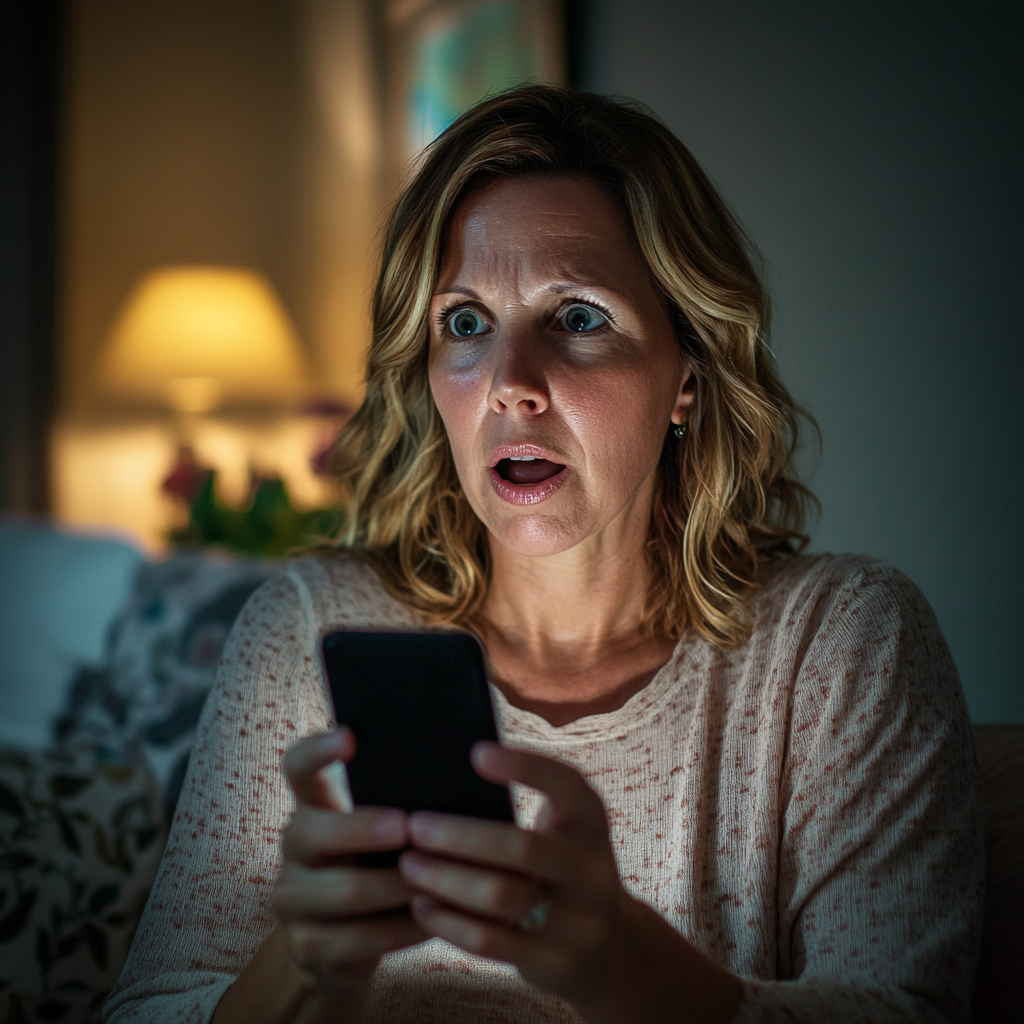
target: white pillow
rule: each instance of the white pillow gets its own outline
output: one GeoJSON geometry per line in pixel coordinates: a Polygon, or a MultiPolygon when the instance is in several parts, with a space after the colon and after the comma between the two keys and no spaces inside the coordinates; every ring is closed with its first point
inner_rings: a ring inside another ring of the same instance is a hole
{"type": "Polygon", "coordinates": [[[0,743],[36,750],[52,742],[52,722],[63,707],[69,683],[82,665],[100,665],[104,659],[107,627],[126,600],[134,573],[145,560],[140,552],[124,541],[66,533],[45,525],[0,517],[0,743]]]}

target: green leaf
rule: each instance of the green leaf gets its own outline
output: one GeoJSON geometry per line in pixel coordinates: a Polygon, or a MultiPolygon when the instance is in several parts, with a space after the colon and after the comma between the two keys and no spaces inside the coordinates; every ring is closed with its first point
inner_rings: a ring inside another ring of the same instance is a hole
{"type": "Polygon", "coordinates": [[[60,999],[51,998],[38,1003],[35,1007],[34,1012],[35,1016],[44,1021],[57,1021],[63,1018],[70,1009],[70,1004],[60,999]]]}
{"type": "Polygon", "coordinates": [[[47,785],[55,798],[66,798],[73,797],[92,784],[93,778],[89,776],[75,776],[59,773],[50,777],[47,785]]]}
{"type": "Polygon", "coordinates": [[[23,801],[14,790],[2,782],[0,782],[0,812],[13,816],[25,818],[26,814],[26,810],[23,801]]]}
{"type": "Polygon", "coordinates": [[[117,900],[120,890],[117,884],[102,886],[94,890],[88,902],[88,912],[91,914],[98,914],[107,906],[117,900]]]}
{"type": "Polygon", "coordinates": [[[81,853],[81,845],[74,827],[69,819],[62,813],[57,813],[57,821],[63,845],[69,850],[77,854],[81,853]]]}
{"type": "Polygon", "coordinates": [[[0,919],[0,943],[5,943],[16,937],[23,929],[33,909],[38,893],[37,889],[30,889],[23,892],[12,910],[6,915],[0,919]]]}
{"type": "Polygon", "coordinates": [[[40,927],[37,932],[35,951],[36,953],[36,960],[44,974],[48,972],[51,966],[53,958],[50,937],[46,929],[40,927]]]}
{"type": "Polygon", "coordinates": [[[36,858],[31,854],[26,851],[16,849],[7,854],[0,854],[0,870],[9,870],[13,871],[22,870],[36,864],[36,858]]]}
{"type": "Polygon", "coordinates": [[[101,969],[106,969],[108,961],[108,944],[106,934],[90,922],[84,922],[82,931],[93,959],[97,966],[101,969]]]}

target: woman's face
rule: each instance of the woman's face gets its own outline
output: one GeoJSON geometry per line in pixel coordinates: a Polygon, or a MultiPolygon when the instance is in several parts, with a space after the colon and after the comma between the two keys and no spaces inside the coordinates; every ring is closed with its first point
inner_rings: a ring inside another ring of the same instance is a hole
{"type": "Polygon", "coordinates": [[[448,435],[459,478],[471,506],[497,542],[523,555],[557,555],[617,525],[637,524],[646,535],[656,469],[666,432],[684,419],[692,394],[667,311],[625,216],[596,184],[577,178],[501,179],[466,196],[453,217],[431,310],[429,378],[433,396],[448,435]]]}

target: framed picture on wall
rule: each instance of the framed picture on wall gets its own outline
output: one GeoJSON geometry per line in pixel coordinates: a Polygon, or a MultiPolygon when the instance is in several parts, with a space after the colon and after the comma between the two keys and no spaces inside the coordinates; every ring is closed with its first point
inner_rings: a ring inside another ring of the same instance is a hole
{"type": "Polygon", "coordinates": [[[458,116],[483,97],[529,80],[563,84],[566,79],[566,66],[563,0],[391,0],[384,9],[388,170],[393,185],[405,182],[415,168],[418,155],[458,116]]]}

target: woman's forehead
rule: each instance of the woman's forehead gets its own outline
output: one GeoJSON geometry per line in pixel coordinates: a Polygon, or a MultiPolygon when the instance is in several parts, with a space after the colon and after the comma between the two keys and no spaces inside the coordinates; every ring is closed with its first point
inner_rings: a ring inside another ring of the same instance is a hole
{"type": "Polygon", "coordinates": [[[450,225],[437,290],[446,291],[465,276],[545,276],[585,283],[596,276],[595,284],[627,283],[629,278],[648,278],[650,274],[625,214],[600,186],[586,179],[565,177],[500,179],[468,194],[458,206],[450,225]]]}

